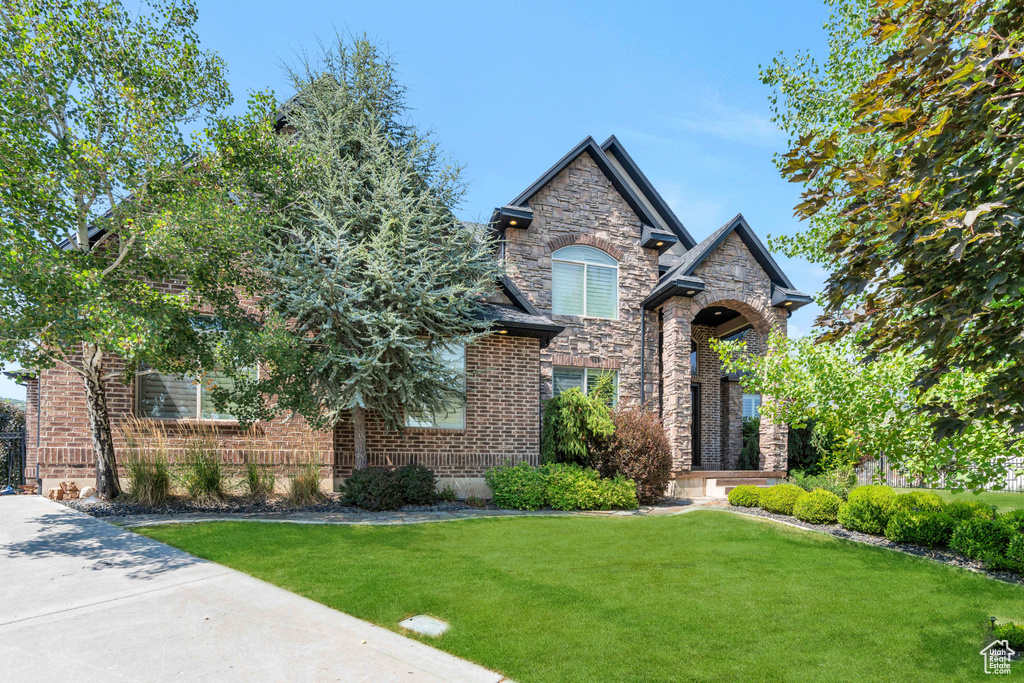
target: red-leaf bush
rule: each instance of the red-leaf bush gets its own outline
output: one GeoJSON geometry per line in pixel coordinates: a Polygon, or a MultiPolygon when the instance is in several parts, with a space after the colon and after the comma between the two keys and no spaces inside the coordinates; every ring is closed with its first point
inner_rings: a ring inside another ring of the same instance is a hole
{"type": "Polygon", "coordinates": [[[661,420],[654,413],[637,408],[615,410],[612,416],[614,427],[614,433],[602,441],[593,454],[594,464],[604,478],[619,475],[636,482],[638,500],[640,504],[654,504],[664,497],[672,471],[671,451],[661,420]]]}

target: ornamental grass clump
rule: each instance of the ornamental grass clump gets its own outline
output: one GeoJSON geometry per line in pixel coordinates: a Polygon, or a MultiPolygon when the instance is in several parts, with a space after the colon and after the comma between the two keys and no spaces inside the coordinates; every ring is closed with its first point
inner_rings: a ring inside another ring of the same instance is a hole
{"type": "Polygon", "coordinates": [[[894,542],[912,544],[930,547],[938,547],[947,545],[957,522],[945,512],[939,511],[917,511],[902,509],[896,509],[890,517],[885,530],[885,537],[894,542]]]}
{"type": "Polygon", "coordinates": [[[321,487],[321,481],[319,471],[319,463],[316,459],[297,465],[288,480],[285,497],[289,504],[296,507],[303,507],[322,502],[326,497],[321,487]]]}
{"type": "Polygon", "coordinates": [[[815,524],[821,524],[832,523],[836,521],[839,508],[843,501],[840,497],[829,491],[822,489],[817,489],[810,492],[806,492],[799,496],[793,506],[793,515],[803,521],[815,524]]]}
{"type": "Polygon", "coordinates": [[[836,520],[846,529],[879,535],[884,534],[887,524],[895,506],[895,491],[890,487],[882,485],[868,485],[858,487],[852,490],[845,504],[840,507],[836,520]]]}
{"type": "Polygon", "coordinates": [[[793,484],[778,484],[760,490],[759,506],[769,512],[787,515],[793,515],[793,507],[799,497],[805,493],[803,489],[793,484]]]}
{"type": "Polygon", "coordinates": [[[169,460],[166,435],[161,424],[151,421],[134,418],[119,426],[118,430],[126,444],[126,452],[122,460],[127,481],[126,497],[135,502],[147,506],[158,506],[163,504],[169,499],[172,481],[169,460]]]}
{"type": "Polygon", "coordinates": [[[756,507],[759,505],[761,488],[751,485],[739,485],[732,489],[728,494],[728,500],[731,505],[745,507],[756,507]]]}
{"type": "Polygon", "coordinates": [[[195,500],[203,502],[223,500],[227,497],[227,477],[221,465],[217,435],[213,427],[206,424],[187,423],[185,427],[185,442],[183,459],[179,465],[177,474],[180,485],[186,494],[195,500]]]}
{"type": "Polygon", "coordinates": [[[275,490],[276,480],[272,465],[273,459],[271,444],[265,435],[260,432],[256,426],[250,426],[243,434],[245,445],[244,449],[245,467],[242,477],[238,485],[245,497],[254,501],[262,501],[272,496],[275,490]]]}

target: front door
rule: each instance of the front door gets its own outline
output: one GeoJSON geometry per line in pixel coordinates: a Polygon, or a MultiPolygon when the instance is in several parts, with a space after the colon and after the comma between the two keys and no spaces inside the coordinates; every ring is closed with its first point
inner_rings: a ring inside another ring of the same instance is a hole
{"type": "Polygon", "coordinates": [[[701,432],[700,428],[701,422],[701,401],[700,384],[694,382],[691,386],[691,421],[692,464],[691,466],[695,468],[701,466],[701,432]]]}

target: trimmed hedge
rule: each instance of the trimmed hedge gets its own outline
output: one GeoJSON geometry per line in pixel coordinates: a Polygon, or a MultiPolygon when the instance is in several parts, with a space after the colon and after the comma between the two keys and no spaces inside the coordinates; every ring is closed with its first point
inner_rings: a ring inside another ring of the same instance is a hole
{"type": "Polygon", "coordinates": [[[1000,556],[1005,553],[1014,534],[1012,529],[1001,521],[986,519],[968,519],[957,524],[950,539],[950,547],[968,557],[974,559],[983,559],[989,556],[1000,556]]]}
{"type": "Polygon", "coordinates": [[[739,485],[732,489],[728,494],[728,500],[731,505],[745,507],[757,507],[759,504],[761,488],[751,485],[739,485]]]}
{"type": "Polygon", "coordinates": [[[1017,534],[1011,539],[1006,552],[1008,558],[1014,561],[1024,563],[1024,534],[1017,534]]]}
{"type": "Polygon", "coordinates": [[[1024,534],[1024,509],[1016,509],[999,516],[998,520],[1011,527],[1015,531],[1020,534],[1024,534]]]}
{"type": "Polygon", "coordinates": [[[354,471],[344,484],[341,490],[343,501],[347,504],[374,511],[395,510],[407,504],[418,505],[430,505],[437,499],[435,474],[423,465],[411,464],[396,469],[384,468],[370,468],[354,471]]]}
{"type": "Polygon", "coordinates": [[[852,490],[846,503],[840,507],[837,517],[839,523],[846,529],[879,535],[884,534],[887,525],[894,508],[896,494],[892,488],[884,485],[868,485],[858,487],[852,490]]]}
{"type": "Polygon", "coordinates": [[[890,516],[885,532],[886,538],[898,543],[907,543],[930,547],[944,546],[948,544],[952,533],[957,523],[953,518],[943,512],[929,511],[914,511],[903,509],[898,509],[890,516]]]}
{"type": "Polygon", "coordinates": [[[958,521],[962,521],[970,519],[982,519],[989,520],[993,519],[993,512],[991,506],[975,500],[960,500],[947,503],[944,509],[945,512],[958,521]]]}
{"type": "Polygon", "coordinates": [[[1011,622],[996,625],[994,632],[995,639],[1001,640],[1006,639],[1010,647],[1018,651],[1024,648],[1024,625],[1011,622]]]}
{"type": "Polygon", "coordinates": [[[767,511],[780,514],[792,515],[795,502],[799,497],[805,493],[801,487],[791,484],[777,484],[760,490],[759,506],[767,511]]]}
{"type": "Polygon", "coordinates": [[[544,503],[544,495],[547,476],[541,469],[533,467],[524,461],[513,465],[501,465],[485,472],[485,481],[492,490],[494,503],[501,508],[527,510],[538,510],[544,503]]]}
{"type": "Polygon", "coordinates": [[[817,489],[811,492],[806,492],[800,495],[793,506],[793,515],[799,519],[810,523],[821,524],[836,522],[838,510],[843,501],[838,495],[823,489],[817,489]]]}
{"type": "Polygon", "coordinates": [[[944,511],[945,505],[944,501],[937,494],[926,491],[911,491],[896,495],[894,503],[896,508],[909,511],[934,512],[944,511]]]}

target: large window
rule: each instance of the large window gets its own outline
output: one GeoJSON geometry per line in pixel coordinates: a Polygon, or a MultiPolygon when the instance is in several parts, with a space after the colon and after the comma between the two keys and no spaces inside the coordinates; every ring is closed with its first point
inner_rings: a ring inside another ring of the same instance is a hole
{"type": "Polygon", "coordinates": [[[144,417],[168,419],[197,419],[232,420],[236,417],[228,411],[218,411],[214,405],[211,394],[214,387],[233,388],[235,381],[221,372],[213,371],[204,374],[201,378],[177,377],[153,372],[143,367],[136,378],[137,413],[144,417]]]}
{"type": "Polygon", "coordinates": [[[743,418],[753,417],[755,418],[760,416],[759,411],[761,403],[761,394],[743,394],[743,418]]]}
{"type": "Polygon", "coordinates": [[[408,413],[406,417],[406,426],[411,427],[442,429],[465,429],[466,403],[465,399],[466,389],[465,382],[466,360],[466,350],[465,345],[455,345],[445,348],[442,352],[442,357],[452,370],[458,373],[461,378],[459,389],[462,397],[449,407],[445,413],[441,414],[424,413],[419,415],[408,413]]]}
{"type": "Polygon", "coordinates": [[[557,395],[573,388],[579,388],[585,395],[596,388],[600,379],[605,375],[611,375],[614,389],[612,400],[614,406],[617,402],[618,384],[618,372],[614,370],[560,366],[554,366],[553,371],[553,394],[557,395]]]}
{"type": "Polygon", "coordinates": [[[618,308],[618,264],[616,260],[604,252],[594,248],[583,246],[570,246],[555,251],[552,256],[552,309],[555,314],[587,316],[602,318],[617,318],[618,308]]]}

